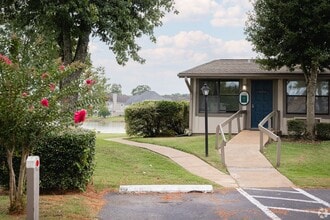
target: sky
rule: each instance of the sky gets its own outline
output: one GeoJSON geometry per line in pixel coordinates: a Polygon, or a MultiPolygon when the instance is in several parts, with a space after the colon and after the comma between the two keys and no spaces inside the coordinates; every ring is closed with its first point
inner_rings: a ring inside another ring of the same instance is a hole
{"type": "Polygon", "coordinates": [[[154,33],[157,39],[157,43],[153,43],[146,37],[137,40],[142,48],[139,53],[146,61],[144,65],[130,60],[125,66],[117,64],[115,57],[105,44],[96,38],[91,39],[89,47],[93,64],[96,67],[101,66],[105,68],[106,76],[109,80],[108,83],[113,84],[121,84],[123,94],[130,95],[132,90],[139,85],[147,85],[151,87],[151,90],[163,95],[168,95],[176,93],[188,94],[189,91],[183,79],[178,78],[177,74],[184,71],[213,60],[219,59],[246,58],[248,59],[256,57],[251,45],[246,39],[244,32],[245,22],[247,19],[247,12],[252,10],[252,5],[250,0],[175,0],[175,7],[179,12],[178,16],[172,13],[166,15],[163,19],[163,25],[156,28],[154,33]]]}

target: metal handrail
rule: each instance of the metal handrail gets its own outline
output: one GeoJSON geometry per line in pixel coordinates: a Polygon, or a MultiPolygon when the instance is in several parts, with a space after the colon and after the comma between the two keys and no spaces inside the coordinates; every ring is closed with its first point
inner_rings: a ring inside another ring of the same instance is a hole
{"type": "MultiPolygon", "coordinates": [[[[223,129],[227,124],[228,126],[228,135],[229,139],[231,138],[232,130],[232,121],[237,118],[237,124],[238,132],[240,132],[241,131],[240,120],[239,120],[241,115],[243,114],[245,117],[246,113],[246,110],[239,110],[223,122],[216,126],[216,133],[215,148],[218,149],[216,150],[221,149],[221,159],[224,166],[225,164],[225,156],[224,147],[225,147],[227,142],[228,142],[226,137],[224,133],[224,129],[223,129]],[[219,143],[219,135],[221,132],[222,140],[220,144],[219,143]]],[[[243,121],[243,130],[245,127],[245,118],[243,121]]]]}
{"type": "Polygon", "coordinates": [[[263,140],[263,134],[266,134],[267,136],[275,141],[277,141],[277,162],[276,164],[278,168],[280,166],[281,148],[281,141],[280,137],[270,130],[271,129],[275,130],[276,132],[279,131],[279,111],[277,110],[270,113],[258,124],[258,128],[260,131],[260,151],[263,152],[264,145],[263,140]],[[268,129],[264,127],[264,125],[267,121],[268,123],[268,129]],[[272,124],[272,117],[273,119],[273,127],[272,124]]]}

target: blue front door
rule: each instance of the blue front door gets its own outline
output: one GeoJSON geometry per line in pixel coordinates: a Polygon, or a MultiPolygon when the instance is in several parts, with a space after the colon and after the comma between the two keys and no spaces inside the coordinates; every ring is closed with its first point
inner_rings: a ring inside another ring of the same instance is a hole
{"type": "Polygon", "coordinates": [[[254,80],[253,82],[252,80],[251,97],[251,127],[254,128],[258,128],[258,125],[263,119],[266,116],[271,112],[272,112],[273,106],[273,82],[270,80],[254,80]]]}

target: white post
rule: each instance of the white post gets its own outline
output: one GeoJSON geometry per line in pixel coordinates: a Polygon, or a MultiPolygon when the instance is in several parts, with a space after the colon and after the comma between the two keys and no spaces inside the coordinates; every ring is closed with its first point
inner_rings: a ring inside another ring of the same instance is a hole
{"type": "Polygon", "coordinates": [[[281,140],[278,136],[277,141],[277,167],[281,166],[280,165],[281,153],[281,140]]]}
{"type": "Polygon", "coordinates": [[[27,183],[27,220],[39,220],[39,175],[40,161],[39,156],[29,156],[27,159],[26,163],[27,183]]]}
{"type": "MultiPolygon", "coordinates": [[[[263,147],[265,147],[263,146],[263,132],[260,130],[260,152],[263,153],[263,147]]],[[[260,129],[260,128],[259,128],[260,129]]]]}

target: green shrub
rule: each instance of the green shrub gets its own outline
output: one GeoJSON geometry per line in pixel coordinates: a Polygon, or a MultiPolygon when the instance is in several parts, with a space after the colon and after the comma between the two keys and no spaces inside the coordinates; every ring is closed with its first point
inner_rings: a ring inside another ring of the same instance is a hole
{"type": "Polygon", "coordinates": [[[185,128],[189,128],[189,109],[190,105],[189,107],[189,102],[185,101],[182,101],[181,104],[183,108],[183,127],[185,128]]]}
{"type": "Polygon", "coordinates": [[[106,117],[111,115],[111,113],[106,105],[102,105],[104,106],[101,106],[98,112],[98,116],[101,117],[106,118],[106,117]]]}
{"type": "Polygon", "coordinates": [[[306,122],[303,120],[288,120],[287,124],[288,128],[288,132],[289,136],[292,136],[296,138],[300,138],[305,134],[306,130],[306,122]]]}
{"type": "Polygon", "coordinates": [[[158,127],[159,131],[159,135],[169,136],[173,136],[175,134],[182,134],[184,133],[183,120],[183,111],[182,107],[179,103],[171,101],[160,101],[156,103],[157,119],[158,127]]]}
{"type": "Polygon", "coordinates": [[[126,131],[128,135],[133,136],[133,135],[140,136],[148,137],[161,136],[172,136],[177,135],[184,134],[185,130],[189,125],[189,104],[186,102],[162,101],[146,101],[142,103],[138,103],[126,108],[125,113],[126,131]]]}
{"type": "Polygon", "coordinates": [[[330,140],[330,123],[318,123],[316,126],[316,135],[318,139],[323,140],[330,140]]]}
{"type": "Polygon", "coordinates": [[[95,146],[96,134],[92,131],[80,129],[68,129],[68,130],[59,134],[50,134],[42,141],[39,144],[34,152],[34,154],[39,156],[41,161],[40,172],[40,188],[47,191],[52,190],[70,190],[74,189],[85,190],[92,177],[95,165],[94,154],[95,156],[95,146]]]}
{"type": "MultiPolygon", "coordinates": [[[[59,133],[50,133],[39,142],[32,155],[39,155],[41,164],[40,167],[40,188],[42,191],[61,190],[85,190],[92,177],[95,165],[94,154],[95,156],[95,144],[96,134],[92,131],[80,129],[69,129],[59,133]]],[[[8,171],[5,160],[5,156],[1,150],[0,159],[0,176],[1,174],[0,184],[8,188],[8,171]]],[[[14,157],[15,168],[19,169],[20,158],[14,157]]]]}
{"type": "Polygon", "coordinates": [[[155,102],[142,102],[144,103],[140,103],[134,104],[129,107],[125,109],[125,117],[126,129],[126,133],[131,136],[135,135],[140,136],[156,136],[156,130],[157,124],[156,126],[157,114],[156,109],[155,102]]]}

